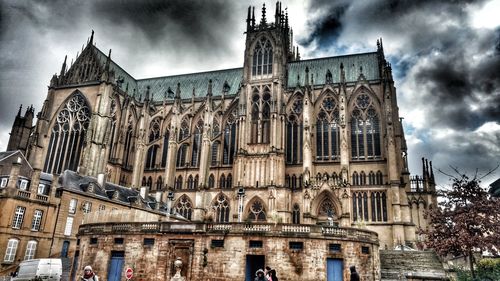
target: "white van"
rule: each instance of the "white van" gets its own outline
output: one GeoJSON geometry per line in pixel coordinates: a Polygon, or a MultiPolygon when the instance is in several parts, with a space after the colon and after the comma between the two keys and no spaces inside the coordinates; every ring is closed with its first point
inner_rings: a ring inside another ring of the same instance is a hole
{"type": "Polygon", "coordinates": [[[62,274],[62,264],[61,259],[34,259],[21,262],[19,266],[16,270],[12,275],[13,276],[12,281],[60,281],[62,274]]]}

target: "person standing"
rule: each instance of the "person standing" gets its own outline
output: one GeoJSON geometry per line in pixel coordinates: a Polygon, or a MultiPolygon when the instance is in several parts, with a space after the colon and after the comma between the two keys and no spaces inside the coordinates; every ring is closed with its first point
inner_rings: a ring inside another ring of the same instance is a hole
{"type": "Polygon", "coordinates": [[[256,277],[255,277],[254,281],[267,281],[265,275],[264,271],[262,269],[258,269],[255,274],[256,277]]]}
{"type": "Polygon", "coordinates": [[[269,281],[278,281],[278,280],[277,276],[276,271],[275,269],[272,269],[268,271],[269,277],[269,281]]]}
{"type": "Polygon", "coordinates": [[[360,281],[360,278],[357,272],[356,273],[356,269],[354,265],[353,264],[350,268],[350,281],[360,281]]]}
{"type": "Polygon", "coordinates": [[[84,269],[84,273],[82,277],[81,275],[81,281],[99,281],[99,279],[97,275],[95,273],[90,265],[86,265],[84,269]]]}

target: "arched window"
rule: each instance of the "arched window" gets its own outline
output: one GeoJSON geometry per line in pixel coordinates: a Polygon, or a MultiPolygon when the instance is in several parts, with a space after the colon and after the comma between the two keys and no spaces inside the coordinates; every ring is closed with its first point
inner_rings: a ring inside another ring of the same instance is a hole
{"type": "Polygon", "coordinates": [[[191,166],[194,167],[198,167],[199,165],[201,146],[201,138],[202,136],[204,123],[202,119],[199,119],[194,130],[193,139],[192,152],[191,157],[191,166]]]}
{"type": "Polygon", "coordinates": [[[127,132],[125,137],[124,154],[124,160],[123,165],[127,168],[131,168],[132,162],[133,164],[134,154],[134,150],[135,146],[134,139],[135,125],[134,120],[132,114],[130,114],[128,118],[127,132]]]}
{"type": "Polygon", "coordinates": [[[178,150],[177,156],[176,167],[184,167],[185,165],[185,161],[187,150],[187,144],[182,144],[180,148],[178,150]]]}
{"type": "Polygon", "coordinates": [[[294,190],[297,188],[297,179],[295,174],[293,174],[291,178],[291,189],[294,190]]]}
{"type": "Polygon", "coordinates": [[[368,199],[367,192],[354,192],[352,197],[353,203],[353,221],[357,221],[360,220],[364,221],[368,221],[368,199]]]}
{"type": "Polygon", "coordinates": [[[376,184],[378,185],[382,185],[383,183],[383,176],[381,171],[377,171],[376,180],[376,184]]]}
{"type": "Polygon", "coordinates": [[[285,176],[285,187],[291,188],[291,179],[289,175],[287,173],[285,176]]]}
{"type": "Polygon", "coordinates": [[[153,145],[148,149],[146,157],[145,169],[154,169],[155,167],[157,151],[158,151],[159,147],[158,145],[153,145]]]}
{"type": "Polygon", "coordinates": [[[84,146],[83,144],[88,126],[90,122],[90,110],[84,97],[80,93],[76,93],[68,100],[61,111],[57,115],[55,124],[53,125],[43,172],[59,174],[66,169],[76,171],[80,160],[80,156],[84,146]]]}
{"type": "Polygon", "coordinates": [[[375,109],[373,101],[367,93],[361,93],[356,98],[351,115],[351,156],[353,160],[377,159],[381,157],[380,134],[380,129],[379,118],[375,109]]]}
{"type": "Polygon", "coordinates": [[[185,218],[189,220],[191,220],[192,210],[192,204],[190,199],[186,195],[182,195],[178,202],[177,203],[175,209],[176,207],[176,212],[178,213],[185,218]]]}
{"type": "Polygon", "coordinates": [[[198,188],[199,184],[199,176],[197,175],[195,175],[194,180],[194,184],[193,182],[194,188],[194,189],[198,188]]]}
{"type": "Polygon", "coordinates": [[[366,185],[366,175],[363,170],[362,172],[361,170],[360,175],[360,185],[366,185]]]}
{"type": "Polygon", "coordinates": [[[223,139],[224,143],[223,144],[223,165],[232,165],[234,160],[234,156],[236,151],[236,110],[232,110],[229,115],[225,123],[223,139]]]}
{"type": "Polygon", "coordinates": [[[221,193],[216,197],[216,199],[213,205],[212,206],[215,211],[216,216],[215,219],[216,222],[229,222],[230,206],[229,201],[225,195],[221,193]]]}
{"type": "Polygon", "coordinates": [[[213,174],[210,174],[208,181],[208,187],[210,188],[214,188],[215,186],[215,178],[213,174]]]}
{"type": "Polygon", "coordinates": [[[187,182],[187,188],[190,189],[194,189],[194,183],[192,175],[189,175],[187,182]]]}
{"type": "Polygon", "coordinates": [[[266,211],[263,204],[261,200],[257,199],[251,205],[249,210],[248,219],[251,221],[266,221],[266,211]]]}
{"type": "Polygon", "coordinates": [[[287,117],[286,147],[286,158],[287,164],[293,164],[302,163],[303,153],[303,125],[302,121],[303,103],[302,97],[298,96],[293,103],[288,112],[287,117]]]}
{"type": "Polygon", "coordinates": [[[144,176],[142,179],[141,187],[142,186],[147,186],[147,178],[144,176]]]}
{"type": "Polygon", "coordinates": [[[372,221],[387,221],[387,206],[386,193],[382,191],[377,191],[379,192],[372,192],[371,195],[372,221]]]}
{"type": "Polygon", "coordinates": [[[316,128],[317,131],[316,136],[316,159],[321,161],[338,160],[340,155],[339,143],[340,141],[339,112],[339,108],[335,99],[331,93],[328,93],[324,98],[321,104],[318,114],[316,128]]]}
{"type": "Polygon", "coordinates": [[[147,181],[147,185],[151,191],[151,189],[153,184],[153,181],[151,176],[149,176],[147,181]]]}
{"type": "Polygon", "coordinates": [[[179,131],[178,141],[182,141],[183,140],[189,136],[189,123],[187,117],[186,117],[182,119],[181,125],[179,131]]]}
{"type": "Polygon", "coordinates": [[[354,173],[353,171],[352,178],[352,184],[354,185],[358,185],[360,184],[359,177],[358,173],[355,171],[354,173]]]}
{"type": "Polygon", "coordinates": [[[230,174],[229,173],[226,180],[226,184],[225,188],[229,189],[232,188],[232,175],[230,174]]]}
{"type": "Polygon", "coordinates": [[[212,143],[211,156],[211,166],[214,167],[218,166],[218,153],[220,141],[216,141],[212,143]]]}
{"type": "Polygon", "coordinates": [[[256,43],[253,54],[252,76],[266,76],[272,74],[273,50],[271,42],[267,38],[263,37],[256,43]]]}
{"type": "Polygon", "coordinates": [[[223,173],[220,177],[219,186],[222,189],[224,189],[226,184],[226,179],[224,174],[223,173]]]}
{"type": "Polygon", "coordinates": [[[161,176],[159,176],[157,180],[156,189],[157,190],[161,190],[163,186],[163,181],[161,176]]]}
{"type": "Polygon", "coordinates": [[[261,97],[256,89],[252,97],[251,127],[251,143],[270,143],[270,126],[271,104],[271,96],[269,88],[265,87],[261,99],[261,97]]]}
{"type": "Polygon", "coordinates": [[[13,262],[15,259],[19,241],[20,240],[12,238],[8,240],[8,242],[4,258],[4,262],[13,262]]]}
{"type": "Polygon", "coordinates": [[[175,189],[179,189],[178,190],[182,189],[183,179],[181,175],[179,175],[176,180],[175,185],[175,189]]]}
{"type": "Polygon", "coordinates": [[[295,224],[300,224],[300,208],[298,204],[294,204],[293,206],[292,217],[292,223],[295,224]]]}
{"type": "Polygon", "coordinates": [[[37,241],[33,240],[29,240],[27,244],[25,253],[24,260],[30,260],[35,258],[36,251],[37,247],[37,241]]]}
{"type": "Polygon", "coordinates": [[[160,138],[160,131],[161,121],[159,117],[156,118],[151,121],[149,129],[149,135],[148,139],[150,143],[160,138]]]}
{"type": "Polygon", "coordinates": [[[368,174],[369,181],[369,185],[374,185],[376,181],[375,180],[375,175],[372,170],[371,172],[370,170],[369,176],[368,174]]]}

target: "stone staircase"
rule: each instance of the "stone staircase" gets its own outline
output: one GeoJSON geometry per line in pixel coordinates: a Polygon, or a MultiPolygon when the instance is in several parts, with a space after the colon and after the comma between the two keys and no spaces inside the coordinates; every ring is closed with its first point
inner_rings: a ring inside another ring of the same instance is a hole
{"type": "Polygon", "coordinates": [[[381,278],[382,281],[411,280],[417,281],[418,280],[447,280],[445,269],[434,251],[411,251],[389,250],[380,250],[381,278]]]}

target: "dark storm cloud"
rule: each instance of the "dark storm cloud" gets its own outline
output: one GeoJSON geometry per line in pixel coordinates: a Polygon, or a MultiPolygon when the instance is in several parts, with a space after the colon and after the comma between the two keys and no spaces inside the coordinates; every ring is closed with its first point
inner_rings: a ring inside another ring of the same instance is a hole
{"type": "MultiPolygon", "coordinates": [[[[310,46],[313,42],[317,44],[319,48],[324,48],[328,46],[331,42],[335,42],[342,30],[342,23],[346,8],[348,7],[348,4],[339,3],[334,5],[329,8],[327,13],[322,17],[320,21],[313,25],[314,27],[310,35],[304,38],[299,39],[299,44],[303,46],[310,46]]],[[[318,12],[322,10],[316,11],[318,12]]]]}
{"type": "Polygon", "coordinates": [[[209,47],[215,51],[221,52],[228,48],[226,33],[233,28],[229,23],[234,15],[234,10],[230,1],[173,0],[167,1],[156,0],[142,1],[108,1],[97,2],[92,9],[100,19],[108,24],[119,25],[124,25],[138,31],[152,44],[157,44],[166,41],[170,44],[180,48],[194,46],[200,49],[209,47]]]}

